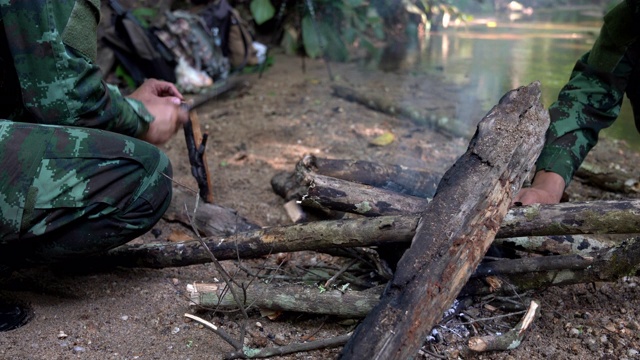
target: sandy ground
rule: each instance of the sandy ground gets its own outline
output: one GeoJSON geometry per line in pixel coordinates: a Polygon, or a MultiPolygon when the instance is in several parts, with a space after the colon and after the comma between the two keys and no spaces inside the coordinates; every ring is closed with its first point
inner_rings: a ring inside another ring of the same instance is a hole
{"type": "MultiPolygon", "coordinates": [[[[213,333],[193,322],[185,321],[184,312],[195,312],[239,338],[241,324],[246,324],[246,344],[258,347],[330,337],[347,333],[353,326],[339,319],[301,314],[284,314],[274,320],[263,317],[254,308],[249,311],[249,320],[243,321],[237,312],[215,313],[190,308],[186,296],[186,284],[220,278],[212,264],[166,269],[75,269],[52,267],[32,269],[16,274],[3,285],[3,292],[31,305],[34,316],[28,324],[16,330],[0,334],[0,359],[222,359],[232,348],[213,333]]],[[[211,135],[207,155],[214,178],[216,204],[237,210],[240,215],[261,226],[291,224],[283,208],[284,201],[272,191],[269,180],[279,171],[291,171],[304,154],[341,159],[359,159],[440,171],[446,170],[467,147],[467,139],[447,137],[409,122],[376,112],[333,96],[325,67],[321,61],[306,60],[304,67],[300,59],[277,55],[273,66],[263,76],[249,75],[251,86],[224,99],[213,102],[199,110],[201,121],[211,135]],[[396,139],[387,146],[373,146],[370,141],[389,131],[396,139]]],[[[531,295],[541,301],[541,315],[520,347],[515,350],[476,355],[477,359],[640,359],[640,290],[637,277],[628,277],[615,283],[589,284],[542,290],[531,295]]],[[[351,64],[331,64],[337,82],[398,99],[410,98],[437,119],[454,118],[460,110],[447,99],[462,86],[446,84],[441,78],[381,72],[351,64]]],[[[190,175],[183,136],[179,134],[162,149],[173,159],[175,181],[196,188],[190,175]]],[[[154,234],[148,234],[135,241],[166,241],[177,232],[190,233],[188,228],[160,221],[154,234]]],[[[604,161],[611,157],[631,172],[638,155],[617,148],[601,150],[604,161]]],[[[436,351],[455,349],[465,336],[443,327],[439,329],[446,341],[426,348],[436,351]]],[[[285,359],[317,359],[336,358],[339,348],[288,355],[285,359]]],[[[320,261],[312,254],[294,255],[292,262],[302,267],[320,261]]],[[[578,201],[588,197],[576,185],[569,189],[578,201]]],[[[228,261],[223,265],[235,275],[238,271],[237,262],[228,261]]],[[[488,109],[484,109],[469,122],[478,121],[488,109]]]]}

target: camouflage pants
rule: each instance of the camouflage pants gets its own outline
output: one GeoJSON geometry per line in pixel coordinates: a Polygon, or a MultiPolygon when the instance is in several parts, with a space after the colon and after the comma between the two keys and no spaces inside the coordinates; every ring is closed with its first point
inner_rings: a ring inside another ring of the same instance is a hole
{"type": "Polygon", "coordinates": [[[171,165],[167,157],[156,147],[136,139],[105,131],[83,128],[29,124],[0,120],[0,168],[3,174],[0,178],[0,262],[31,262],[38,263],[59,261],[70,257],[100,253],[127,242],[149,230],[160,218],[168,206],[171,198],[171,165]]]}

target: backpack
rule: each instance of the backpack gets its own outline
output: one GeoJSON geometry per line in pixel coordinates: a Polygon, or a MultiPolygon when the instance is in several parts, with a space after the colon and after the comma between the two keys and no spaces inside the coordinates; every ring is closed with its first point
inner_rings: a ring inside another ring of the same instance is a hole
{"type": "Polygon", "coordinates": [[[247,23],[231,5],[225,0],[217,0],[211,4],[200,13],[209,30],[221,40],[221,48],[224,56],[229,58],[232,67],[236,69],[240,69],[247,65],[255,65],[259,64],[256,50],[253,46],[253,37],[250,31],[247,23]]]}
{"type": "Polygon", "coordinates": [[[102,38],[105,45],[112,49],[118,61],[130,75],[137,86],[141,84],[148,78],[154,78],[172,82],[176,82],[175,69],[177,62],[171,51],[163,44],[151,30],[143,26],[130,11],[126,10],[115,0],[109,0],[109,5],[113,11],[110,27],[106,29],[102,38]]]}
{"type": "Polygon", "coordinates": [[[210,31],[201,17],[186,11],[177,10],[165,13],[165,24],[154,32],[164,45],[170,49],[175,57],[195,71],[206,73],[212,80],[224,79],[228,76],[230,68],[229,61],[224,55],[220,45],[221,41],[210,31]]]}

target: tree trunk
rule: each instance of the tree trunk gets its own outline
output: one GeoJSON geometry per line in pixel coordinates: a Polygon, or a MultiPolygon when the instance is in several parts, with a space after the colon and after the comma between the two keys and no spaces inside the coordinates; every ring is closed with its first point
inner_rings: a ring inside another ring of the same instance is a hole
{"type": "Polygon", "coordinates": [[[549,123],[548,114],[539,102],[540,93],[539,82],[509,92],[481,121],[467,151],[445,174],[432,201],[428,204],[420,221],[411,245],[400,261],[396,273],[384,293],[380,302],[358,327],[342,352],[342,359],[406,359],[414,356],[433,327],[456,297],[475,269],[493,240],[510,205],[512,197],[521,187],[527,173],[532,167],[542,147],[545,132],[549,123]]]}

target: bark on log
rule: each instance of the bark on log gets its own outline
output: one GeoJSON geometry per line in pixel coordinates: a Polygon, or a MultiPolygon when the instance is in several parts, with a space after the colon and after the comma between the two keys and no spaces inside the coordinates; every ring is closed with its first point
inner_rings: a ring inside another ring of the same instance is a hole
{"type": "MultiPolygon", "coordinates": [[[[237,293],[243,297],[241,306],[245,307],[250,305],[258,308],[278,311],[299,312],[361,318],[367,315],[372,308],[378,303],[382,290],[366,291],[355,291],[349,290],[345,291],[333,290],[322,291],[317,287],[312,286],[294,285],[263,284],[259,282],[255,282],[244,289],[237,287],[237,293]]],[[[240,306],[230,294],[225,283],[213,283],[207,284],[196,283],[187,285],[187,290],[191,305],[215,308],[222,310],[235,310],[240,306]]]]}
{"type": "MultiPolygon", "coordinates": [[[[504,260],[481,264],[461,291],[460,296],[478,296],[490,294],[512,295],[534,289],[594,282],[611,282],[640,270],[640,239],[634,238],[614,248],[593,252],[589,257],[567,256],[544,256],[522,259],[504,260]],[[489,286],[483,277],[488,274],[496,280],[489,286]]],[[[255,307],[265,309],[302,312],[350,317],[365,317],[379,301],[383,288],[379,287],[363,291],[347,291],[343,293],[337,290],[321,292],[318,288],[299,285],[289,285],[281,286],[254,282],[249,287],[236,291],[244,295],[243,306],[250,304],[255,307]]],[[[224,291],[225,283],[187,285],[192,304],[208,307],[218,307],[223,310],[237,309],[238,305],[228,291],[224,291]]]]}
{"type": "MultiPolygon", "coordinates": [[[[352,220],[342,220],[314,222],[242,232],[226,237],[217,236],[205,239],[208,246],[218,260],[226,260],[242,258],[255,258],[280,252],[290,252],[308,250],[321,251],[334,248],[371,246],[377,244],[392,244],[396,242],[408,242],[414,234],[418,219],[416,215],[412,217],[383,217],[352,220]]],[[[184,266],[211,262],[211,257],[201,246],[199,240],[180,243],[161,243],[126,245],[110,250],[107,254],[88,260],[92,263],[101,263],[127,267],[143,267],[158,268],[184,266]]]]}
{"type": "Polygon", "coordinates": [[[592,236],[578,235],[554,235],[552,236],[534,236],[524,237],[496,238],[493,244],[526,252],[548,255],[552,254],[559,255],[567,255],[571,254],[580,255],[586,255],[594,251],[611,248],[619,244],[619,241],[610,239],[596,238],[592,236]]]}
{"type": "Polygon", "coordinates": [[[398,165],[386,165],[360,160],[342,160],[319,158],[312,155],[307,155],[300,161],[296,171],[300,173],[300,168],[322,175],[381,188],[402,194],[425,198],[431,198],[435,193],[438,183],[443,176],[440,172],[411,169],[398,165]]]}
{"type": "MultiPolygon", "coordinates": [[[[194,222],[203,236],[228,236],[237,233],[260,228],[259,226],[238,215],[235,210],[204,202],[199,200],[194,222]]],[[[172,200],[169,207],[163,216],[164,219],[170,221],[178,221],[189,226],[191,225],[190,217],[194,216],[194,208],[196,204],[197,194],[189,192],[174,186],[172,200]]]]}
{"type": "MultiPolygon", "coordinates": [[[[538,253],[577,254],[610,247],[614,244],[585,236],[574,236],[591,232],[601,233],[619,231],[623,233],[638,232],[640,220],[635,215],[640,209],[640,204],[635,200],[603,201],[583,203],[569,203],[539,206],[533,212],[524,208],[511,209],[498,232],[496,243],[538,253]],[[623,219],[628,223],[624,226],[602,222],[602,228],[594,227],[590,220],[602,213],[600,220],[616,213],[620,212],[609,219],[614,222],[623,219]],[[522,238],[533,233],[559,236],[522,238]]],[[[418,215],[384,216],[351,220],[320,221],[252,231],[239,232],[230,237],[219,235],[205,239],[211,250],[219,260],[259,257],[279,252],[290,252],[308,250],[321,251],[333,248],[378,246],[388,244],[408,244],[414,236],[419,219],[418,215]]],[[[210,257],[201,247],[197,240],[177,244],[173,243],[133,245],[124,245],[113,250],[95,261],[111,263],[127,267],[149,267],[156,268],[192,265],[211,262],[210,257]]],[[[232,217],[215,227],[216,232],[223,225],[227,226],[225,231],[233,231],[236,220],[232,217]]],[[[194,201],[195,193],[191,199],[174,201],[172,207],[184,209],[184,202],[194,201]]],[[[200,209],[196,218],[203,222],[211,219],[207,216],[200,209]]],[[[186,214],[183,209],[182,216],[187,223],[186,214]]],[[[212,226],[198,226],[212,230],[212,226]]],[[[212,204],[199,204],[207,207],[212,204]]]]}
{"type": "Polygon", "coordinates": [[[539,102],[540,91],[538,82],[510,91],[500,101],[481,121],[467,151],[445,174],[432,201],[428,205],[420,221],[411,245],[400,261],[396,273],[384,293],[380,302],[357,328],[342,352],[342,359],[406,359],[414,356],[433,327],[456,297],[475,269],[493,240],[515,193],[519,190],[541,149],[549,121],[548,114],[539,102]]]}
{"type": "Polygon", "coordinates": [[[631,234],[640,232],[640,200],[621,200],[619,201],[598,201],[574,203],[564,203],[556,205],[536,205],[512,208],[503,221],[499,237],[531,236],[573,234],[616,234],[631,234]],[[540,224],[547,224],[545,227],[540,224]]]}
{"type": "Polygon", "coordinates": [[[583,268],[571,270],[562,268],[536,272],[526,272],[515,275],[500,275],[501,285],[497,287],[488,286],[487,283],[477,278],[468,282],[460,293],[461,296],[494,293],[501,293],[510,294],[517,293],[532,289],[543,289],[550,286],[561,286],[582,283],[614,281],[624,276],[640,275],[640,238],[632,238],[611,249],[604,249],[593,254],[591,259],[585,259],[583,268]]]}
{"type": "MultiPolygon", "coordinates": [[[[503,222],[498,237],[535,236],[581,234],[628,234],[640,232],[640,200],[612,200],[569,203],[554,205],[536,205],[511,208],[503,222]]],[[[355,213],[367,216],[376,216],[410,214],[416,214],[429,200],[400,194],[360,184],[306,172],[306,183],[310,184],[307,195],[301,204],[308,206],[355,213]]]]}
{"type": "Polygon", "coordinates": [[[343,86],[335,85],[332,87],[334,96],[342,98],[346,100],[359,103],[373,110],[394,116],[397,116],[408,119],[419,125],[425,125],[437,130],[445,134],[461,137],[467,137],[471,135],[467,130],[469,126],[463,126],[454,122],[440,123],[420,114],[420,112],[416,110],[391,101],[387,98],[363,94],[353,89],[343,86]]]}
{"type": "Polygon", "coordinates": [[[427,204],[428,200],[370,186],[316,174],[309,173],[309,177],[304,179],[303,183],[307,184],[307,194],[303,197],[301,204],[306,207],[321,209],[327,209],[358,214],[368,216],[395,215],[410,213],[418,213],[427,204]]]}

